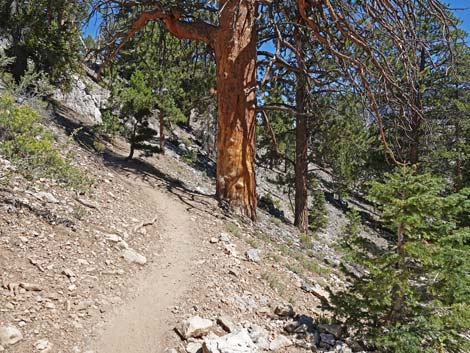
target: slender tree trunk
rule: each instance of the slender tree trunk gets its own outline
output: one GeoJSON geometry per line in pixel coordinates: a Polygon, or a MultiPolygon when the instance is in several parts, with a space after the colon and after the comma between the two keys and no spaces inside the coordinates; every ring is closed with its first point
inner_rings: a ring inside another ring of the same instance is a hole
{"type": "MultiPolygon", "coordinates": [[[[296,145],[295,168],[295,218],[294,223],[302,233],[306,233],[309,227],[308,216],[308,126],[307,116],[305,116],[307,99],[307,79],[304,73],[305,67],[304,59],[302,55],[303,45],[303,35],[300,30],[296,30],[295,37],[296,35],[297,65],[300,71],[297,75],[296,102],[296,108],[297,112],[296,121],[296,145]]],[[[301,17],[298,22],[302,22],[301,17]]]]}
{"type": "Polygon", "coordinates": [[[160,112],[159,117],[159,130],[160,136],[159,140],[160,146],[160,151],[163,155],[165,152],[165,144],[164,125],[164,117],[163,112],[160,112]]]}
{"type": "Polygon", "coordinates": [[[217,169],[216,196],[221,203],[227,205],[233,210],[255,220],[257,200],[254,163],[255,155],[256,113],[256,48],[257,34],[255,26],[256,14],[256,0],[245,0],[235,1],[225,0],[219,2],[219,6],[224,9],[221,12],[220,25],[215,46],[217,70],[218,124],[217,147],[217,169]]]}
{"type": "MultiPolygon", "coordinates": [[[[420,155],[421,121],[421,117],[418,113],[414,112],[412,113],[411,128],[411,136],[412,140],[410,144],[409,159],[411,164],[418,164],[420,155]]],[[[425,70],[426,66],[426,54],[424,48],[422,48],[420,54],[420,63],[419,72],[421,73],[425,70]]],[[[416,97],[416,108],[422,110],[423,106],[422,99],[422,95],[420,91],[420,85],[418,81],[418,91],[416,97]]]]}
{"type": "Polygon", "coordinates": [[[307,154],[308,150],[308,134],[307,117],[305,114],[306,84],[305,79],[301,73],[298,78],[296,97],[297,114],[296,121],[296,152],[295,175],[295,224],[301,232],[307,232],[309,224],[308,223],[308,180],[307,176],[308,166],[307,154]]]}
{"type": "Polygon", "coordinates": [[[133,159],[134,154],[135,150],[134,143],[131,142],[130,147],[130,151],[128,157],[127,156],[126,160],[130,160],[133,159]]]}

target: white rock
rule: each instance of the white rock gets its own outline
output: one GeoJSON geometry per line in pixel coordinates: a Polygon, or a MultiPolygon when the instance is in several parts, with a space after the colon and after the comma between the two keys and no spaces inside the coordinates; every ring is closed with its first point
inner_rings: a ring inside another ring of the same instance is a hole
{"type": "Polygon", "coordinates": [[[203,353],[258,353],[258,348],[251,339],[246,329],[242,329],[242,330],[220,337],[212,334],[205,338],[203,345],[203,353]]]}
{"type": "Polygon", "coordinates": [[[279,335],[270,343],[269,348],[272,351],[278,350],[279,349],[288,347],[292,345],[293,343],[292,341],[285,336],[283,335],[279,335]]]}
{"type": "Polygon", "coordinates": [[[43,353],[47,353],[51,351],[53,345],[46,339],[40,339],[34,343],[35,348],[39,351],[43,353]]]}
{"type": "Polygon", "coordinates": [[[116,243],[120,242],[122,239],[121,237],[116,234],[106,234],[105,236],[105,240],[116,243]]]}
{"type": "Polygon", "coordinates": [[[217,323],[226,331],[229,333],[233,332],[235,331],[237,327],[231,318],[226,315],[223,315],[217,319],[217,323]]]}
{"type": "Polygon", "coordinates": [[[231,240],[228,234],[226,233],[221,233],[219,236],[219,240],[225,243],[230,243],[231,241],[231,240]]]}
{"type": "Polygon", "coordinates": [[[35,197],[45,202],[57,204],[59,203],[59,200],[52,195],[51,193],[45,192],[38,192],[34,194],[35,197]]]}
{"type": "Polygon", "coordinates": [[[196,338],[204,336],[208,334],[210,330],[213,326],[213,322],[210,320],[202,318],[198,316],[194,316],[182,322],[182,333],[185,338],[193,337],[196,338]]]}
{"type": "Polygon", "coordinates": [[[146,257],[138,253],[134,250],[130,248],[128,249],[124,249],[121,254],[121,255],[127,262],[134,263],[141,265],[145,265],[147,261],[146,257]]]}
{"type": "Polygon", "coordinates": [[[22,335],[21,331],[14,326],[0,326],[0,346],[7,346],[15,344],[23,339],[23,335],[22,335]]]}
{"type": "Polygon", "coordinates": [[[189,342],[187,346],[186,347],[186,352],[189,353],[199,353],[202,348],[202,343],[198,342],[189,342]]]}
{"type": "Polygon", "coordinates": [[[94,123],[102,123],[102,116],[100,108],[104,107],[109,96],[109,92],[105,90],[88,78],[75,76],[75,79],[70,91],[65,92],[58,90],[54,93],[53,98],[54,99],[80,115],[87,118],[94,123]]]}
{"type": "Polygon", "coordinates": [[[256,249],[252,248],[254,249],[250,249],[246,252],[246,256],[249,261],[255,262],[257,263],[261,262],[261,251],[258,249],[256,249]]]}

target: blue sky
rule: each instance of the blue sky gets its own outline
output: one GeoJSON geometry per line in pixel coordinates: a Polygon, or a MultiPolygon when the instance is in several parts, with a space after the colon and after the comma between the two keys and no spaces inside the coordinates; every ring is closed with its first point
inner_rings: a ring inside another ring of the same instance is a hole
{"type": "MultiPolygon", "coordinates": [[[[455,9],[464,9],[462,10],[456,10],[455,12],[456,16],[460,18],[463,22],[462,24],[461,22],[461,28],[462,28],[468,33],[470,33],[470,0],[448,0],[449,4],[450,4],[450,8],[455,9]]],[[[467,37],[467,42],[469,42],[470,40],[468,36],[467,37]]]]}
{"type": "MultiPolygon", "coordinates": [[[[466,32],[470,34],[470,0],[447,0],[451,9],[460,9],[455,11],[456,16],[462,20],[461,26],[466,32]]],[[[90,35],[96,38],[99,25],[100,17],[95,15],[90,21],[90,22],[84,29],[85,35],[90,35]]],[[[467,36],[467,42],[470,42],[470,36],[467,36]]]]}

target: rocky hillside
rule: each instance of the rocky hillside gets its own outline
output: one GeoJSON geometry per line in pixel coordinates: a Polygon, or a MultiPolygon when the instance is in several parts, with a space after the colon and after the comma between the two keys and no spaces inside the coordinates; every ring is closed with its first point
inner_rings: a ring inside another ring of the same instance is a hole
{"type": "MultiPolygon", "coordinates": [[[[259,222],[255,224],[225,213],[218,208],[214,199],[213,164],[208,145],[212,139],[196,128],[190,131],[175,127],[171,132],[166,154],[126,161],[127,145],[123,140],[105,141],[94,134],[89,118],[98,119],[95,109],[81,109],[78,103],[87,84],[79,84],[73,97],[56,97],[56,103],[43,112],[43,123],[53,132],[58,145],[68,144],[74,152],[72,162],[92,183],[84,190],[64,187],[52,178],[26,179],[8,159],[0,158],[0,171],[4,181],[0,190],[0,351],[16,353],[37,352],[89,353],[124,352],[252,353],[265,351],[286,352],[352,352],[340,328],[329,324],[329,313],[322,310],[321,303],[329,298],[328,287],[334,291],[344,285],[338,267],[341,261],[335,246],[345,223],[343,212],[328,203],[328,224],[313,242],[283,220],[259,209],[259,222]]],[[[272,189],[284,206],[288,204],[288,196],[272,189]]],[[[266,178],[260,182],[265,193],[272,187],[266,178]]]]}

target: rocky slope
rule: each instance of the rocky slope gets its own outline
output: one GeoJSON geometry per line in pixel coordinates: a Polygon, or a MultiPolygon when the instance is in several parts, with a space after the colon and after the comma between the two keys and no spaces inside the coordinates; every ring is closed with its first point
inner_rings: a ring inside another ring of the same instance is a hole
{"type": "Polygon", "coordinates": [[[29,181],[15,173],[8,161],[0,159],[0,170],[4,173],[10,169],[14,176],[0,192],[0,352],[95,352],[199,352],[212,353],[277,351],[281,353],[316,351],[349,352],[338,327],[328,325],[328,313],[322,312],[320,302],[329,298],[325,287],[339,288],[342,284],[335,243],[345,221],[341,212],[329,205],[329,224],[313,242],[300,236],[293,227],[260,210],[258,223],[254,224],[223,213],[214,202],[210,155],[194,143],[197,139],[182,130],[174,131],[174,142],[163,156],[141,157],[135,162],[123,161],[128,148],[120,139],[106,145],[106,150],[99,154],[91,148],[93,135],[85,120],[68,110],[61,110],[62,115],[46,121],[61,143],[76,126],[83,126],[74,143],[74,164],[94,179],[93,186],[83,194],[62,188],[52,180],[29,181]],[[184,157],[190,149],[198,151],[199,160],[189,163],[184,157]]]}

